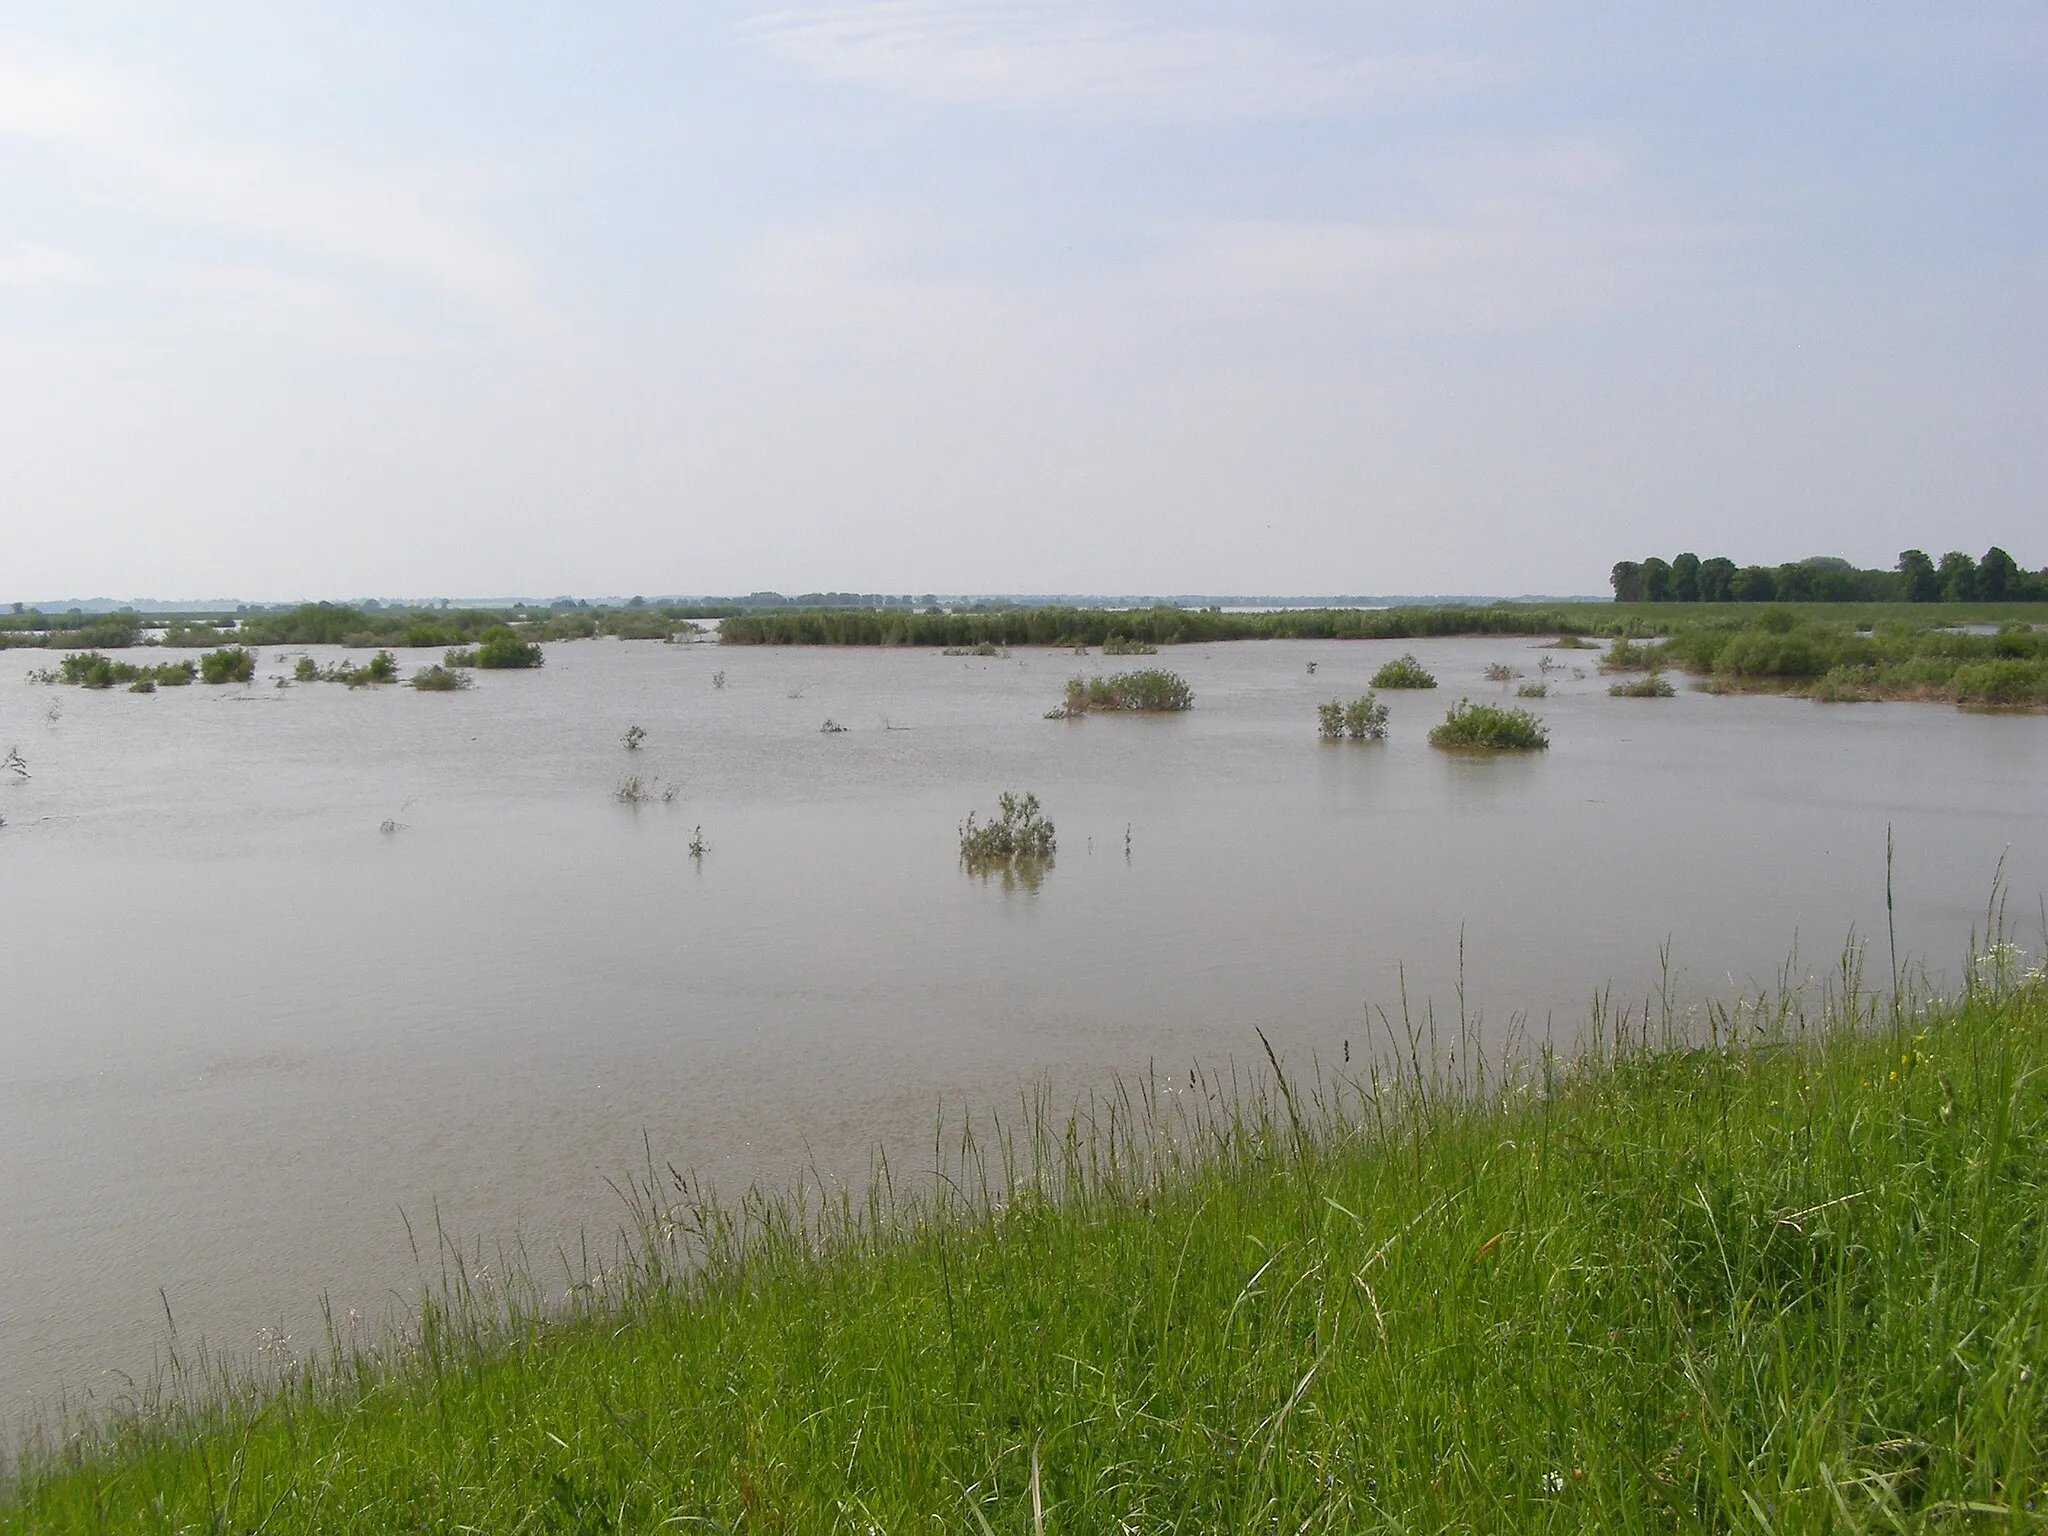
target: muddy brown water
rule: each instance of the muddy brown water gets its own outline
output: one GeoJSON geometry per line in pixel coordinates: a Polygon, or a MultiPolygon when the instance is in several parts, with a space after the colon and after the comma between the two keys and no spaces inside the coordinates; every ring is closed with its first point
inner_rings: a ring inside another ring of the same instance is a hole
{"type": "Polygon", "coordinates": [[[1885,834],[1895,832],[1900,946],[1953,980],[2001,859],[2019,937],[2040,949],[2037,908],[2048,883],[2048,721],[1915,704],[1823,706],[1771,697],[1609,699],[1592,657],[1509,639],[1241,644],[1172,649],[1157,660],[1190,679],[1197,704],[1185,717],[1043,720],[1069,675],[1154,663],[1032,650],[997,659],[870,651],[583,642],[550,647],[541,672],[485,675],[465,694],[272,685],[290,666],[269,650],[255,685],[127,695],[0,681],[0,749],[17,745],[33,777],[0,779],[0,1415],[116,1401],[159,1352],[167,1297],[183,1337],[242,1352],[316,1341],[321,1297],[343,1318],[410,1311],[417,1278],[404,1220],[545,1256],[622,1220],[609,1180],[642,1167],[646,1148],[727,1188],[815,1168],[858,1178],[878,1144],[927,1160],[938,1107],[1013,1103],[1019,1087],[1048,1077],[1066,1089],[1258,1055],[1257,1029],[1297,1063],[1370,1042],[1369,1005],[1456,1008],[1461,941],[1465,1004],[1497,1041],[1511,1025],[1568,1043],[1597,988],[1637,1000],[1659,988],[1664,945],[1682,1001],[1728,994],[1830,966],[1852,930],[1874,939],[1870,975],[1885,974],[1885,834]],[[1457,697],[1503,698],[1488,661],[1535,676],[1551,655],[1550,752],[1483,759],[1431,751],[1423,733],[1457,697]],[[1036,791],[1059,829],[1058,862],[1035,892],[970,878],[956,864],[957,822],[1007,788],[1036,791]],[[1361,692],[1375,667],[1407,648],[1440,675],[1435,693],[1394,695],[1386,744],[1319,743],[1314,703],[1361,692]],[[612,793],[630,772],[678,793],[635,809],[612,793]]]}

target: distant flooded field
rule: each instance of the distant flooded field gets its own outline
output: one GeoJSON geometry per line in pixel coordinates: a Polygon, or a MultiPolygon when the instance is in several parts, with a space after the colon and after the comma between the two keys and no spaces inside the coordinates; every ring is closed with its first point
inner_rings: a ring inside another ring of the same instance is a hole
{"type": "MultiPolygon", "coordinates": [[[[2002,861],[2017,936],[2038,951],[2048,871],[2048,719],[1921,704],[1821,704],[1776,697],[1609,698],[1596,655],[1502,637],[1429,641],[1249,642],[1166,649],[1158,658],[586,642],[551,645],[538,672],[482,672],[464,692],[296,683],[297,655],[266,650],[250,683],[93,692],[20,680],[48,656],[18,652],[0,692],[0,753],[17,748],[24,770],[0,782],[0,1413],[118,1397],[151,1363],[166,1321],[229,1349],[287,1351],[317,1340],[322,1297],[343,1323],[411,1312],[414,1233],[521,1243],[540,1270],[583,1229],[606,1241],[623,1212],[607,1182],[655,1158],[729,1187],[815,1169],[861,1177],[877,1144],[915,1165],[942,1106],[1003,1105],[1038,1078],[1069,1088],[1259,1054],[1257,1030],[1297,1061],[1383,1041],[1378,1009],[1480,1014],[1487,1039],[1572,1037],[1596,988],[1637,1003],[1667,981],[1685,1003],[1831,969],[1851,932],[1871,941],[1870,979],[1888,976],[1884,850],[1893,829],[1901,950],[1952,980],[2002,861]],[[959,866],[959,823],[1007,790],[1034,792],[1057,829],[1058,856],[1041,883],[978,879],[959,866]],[[1156,666],[1181,674],[1195,694],[1187,713],[1046,720],[1072,678],[1156,666]],[[1529,707],[1548,725],[1548,751],[1487,756],[1431,750],[1424,736],[1460,698],[1529,707]],[[1387,741],[1319,741],[1317,705],[1363,694],[1374,671],[1407,650],[1440,679],[1436,690],[1385,692],[1387,741]]],[[[401,677],[440,658],[401,652],[401,677]]]]}

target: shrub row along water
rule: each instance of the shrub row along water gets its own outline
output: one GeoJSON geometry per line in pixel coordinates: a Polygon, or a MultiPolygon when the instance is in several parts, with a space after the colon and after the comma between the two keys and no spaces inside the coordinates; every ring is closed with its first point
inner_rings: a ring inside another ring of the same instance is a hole
{"type": "Polygon", "coordinates": [[[1058,1114],[1043,1090],[1002,1123],[954,1131],[940,1177],[719,1203],[694,1182],[661,1174],[631,1188],[635,1231],[564,1300],[444,1249],[444,1281],[403,1346],[329,1349],[268,1390],[201,1373],[32,1449],[0,1499],[0,1531],[158,1530],[1439,1531],[2031,1529],[2048,1474],[2048,1222],[2048,985],[1997,949],[1959,997],[1889,1006],[1856,990],[1817,1000],[1795,993],[1710,1012],[1696,1042],[1643,1019],[1598,1018],[1584,1054],[1488,1076],[1436,1072],[1397,1018],[1380,1064],[1306,1080],[1236,1073],[1136,1083],[1058,1114]]]}
{"type": "Polygon", "coordinates": [[[1689,623],[1676,627],[1660,645],[1626,645],[1626,655],[1609,652],[1609,664],[1638,665],[1667,661],[1709,678],[1715,687],[1806,693],[1824,700],[1928,698],[1989,707],[2048,707],[2048,634],[2025,623],[2010,622],[1991,635],[1893,622],[1880,623],[1868,632],[1778,608],[1736,624],[1689,623]]]}

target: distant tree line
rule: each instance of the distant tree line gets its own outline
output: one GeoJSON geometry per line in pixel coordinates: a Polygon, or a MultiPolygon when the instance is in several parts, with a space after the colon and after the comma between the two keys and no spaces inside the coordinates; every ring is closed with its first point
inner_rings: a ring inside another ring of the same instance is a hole
{"type": "Polygon", "coordinates": [[[1979,560],[1957,550],[1944,554],[1938,563],[1920,549],[1903,550],[1893,570],[1859,569],[1841,558],[1817,557],[1772,567],[1738,566],[1728,558],[1682,553],[1667,561],[1661,558],[1619,562],[1612,568],[1611,581],[1617,602],[1967,602],[2048,601],[2048,568],[2033,573],[2024,569],[2003,549],[1993,545],[1979,560]]]}

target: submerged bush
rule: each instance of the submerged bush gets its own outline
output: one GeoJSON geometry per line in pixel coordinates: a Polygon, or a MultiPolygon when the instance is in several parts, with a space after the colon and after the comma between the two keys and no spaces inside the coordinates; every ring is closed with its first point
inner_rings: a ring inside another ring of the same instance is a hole
{"type": "Polygon", "coordinates": [[[473,686],[473,680],[463,673],[438,664],[416,671],[410,681],[412,688],[421,691],[459,691],[473,686]]]}
{"type": "Polygon", "coordinates": [[[1043,815],[1035,792],[1020,797],[1006,791],[998,796],[998,816],[984,824],[978,824],[976,813],[971,811],[959,830],[961,862],[973,873],[986,873],[1020,861],[1043,863],[1051,861],[1056,851],[1055,826],[1043,815]]]}
{"type": "Polygon", "coordinates": [[[215,685],[233,682],[249,682],[253,677],[257,661],[255,653],[241,646],[231,646],[204,654],[199,661],[199,675],[202,682],[215,685]]]}
{"type": "Polygon", "coordinates": [[[944,648],[942,654],[951,657],[968,657],[1005,658],[1009,655],[1008,648],[986,641],[970,646],[949,646],[944,648]]]}
{"type": "Polygon", "coordinates": [[[1371,684],[1374,689],[1432,689],[1438,686],[1437,679],[1421,665],[1412,654],[1405,653],[1400,657],[1382,666],[1372,677],[1371,684]]]}
{"type": "Polygon", "coordinates": [[[1508,664],[1497,662],[1492,662],[1485,665],[1484,672],[1485,680],[1505,683],[1512,680],[1515,675],[1514,671],[1508,664]]]}
{"type": "Polygon", "coordinates": [[[1112,634],[1103,641],[1101,648],[1104,655],[1156,655],[1159,647],[1145,641],[1132,639],[1121,634],[1112,634]]]}
{"type": "Polygon", "coordinates": [[[1524,709],[1474,703],[1462,698],[1441,723],[1429,732],[1428,740],[1432,746],[1444,748],[1475,748],[1505,750],[1542,750],[1549,745],[1548,733],[1541,720],[1524,709]]]}
{"type": "Polygon", "coordinates": [[[1370,693],[1347,703],[1339,699],[1318,705],[1319,733],[1324,739],[1383,740],[1387,736],[1388,707],[1377,700],[1374,694],[1370,693]]]}
{"type": "Polygon", "coordinates": [[[473,668],[479,666],[479,653],[477,648],[450,648],[444,654],[442,665],[450,669],[460,669],[473,668]]]}
{"type": "Polygon", "coordinates": [[[1673,685],[1658,672],[1654,670],[1644,677],[1630,681],[1611,684],[1608,690],[1611,697],[1672,697],[1676,693],[1673,685]]]}
{"type": "Polygon", "coordinates": [[[1146,670],[1093,679],[1077,677],[1068,682],[1063,707],[1066,714],[1073,717],[1095,710],[1146,712],[1178,712],[1191,708],[1194,696],[1186,681],[1174,673],[1158,669],[1146,670]]]}
{"type": "Polygon", "coordinates": [[[1534,681],[1521,684],[1516,691],[1517,697],[1530,698],[1541,698],[1547,696],[1547,684],[1542,681],[1534,681]]]}

